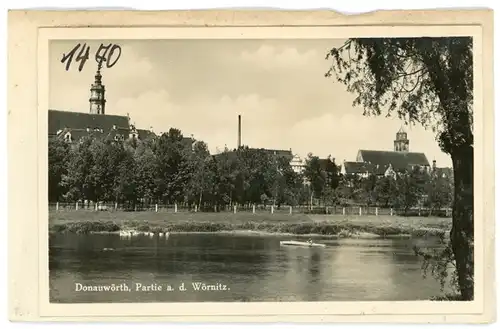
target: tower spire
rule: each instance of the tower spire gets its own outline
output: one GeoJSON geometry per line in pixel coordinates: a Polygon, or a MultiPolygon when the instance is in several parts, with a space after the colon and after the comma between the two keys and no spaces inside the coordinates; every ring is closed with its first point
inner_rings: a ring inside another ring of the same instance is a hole
{"type": "Polygon", "coordinates": [[[89,99],[90,105],[90,114],[105,114],[105,102],[106,104],[105,95],[105,87],[102,83],[102,77],[101,73],[102,65],[105,60],[101,59],[98,63],[97,67],[97,71],[95,75],[95,80],[90,89],[91,94],[89,99]]]}
{"type": "Polygon", "coordinates": [[[394,151],[399,152],[408,152],[409,150],[409,139],[407,138],[407,134],[403,127],[403,125],[402,124],[399,130],[396,134],[396,138],[394,141],[394,151]]]}

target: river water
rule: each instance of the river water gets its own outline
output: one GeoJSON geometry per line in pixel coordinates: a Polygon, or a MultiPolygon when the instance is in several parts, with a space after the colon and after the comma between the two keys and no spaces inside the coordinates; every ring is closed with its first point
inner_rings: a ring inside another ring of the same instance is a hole
{"type": "MultiPolygon", "coordinates": [[[[169,238],[140,236],[129,238],[121,238],[117,235],[89,235],[55,234],[50,237],[49,261],[50,273],[50,301],[54,303],[133,302],[266,301],[387,301],[424,300],[441,293],[438,281],[430,277],[422,278],[421,261],[414,255],[413,246],[432,247],[438,245],[436,240],[418,240],[407,238],[381,239],[332,239],[318,238],[314,241],[327,244],[325,248],[280,246],[280,241],[291,237],[200,234],[172,234],[169,238]]],[[[306,240],[296,236],[295,240],[306,240]]]]}

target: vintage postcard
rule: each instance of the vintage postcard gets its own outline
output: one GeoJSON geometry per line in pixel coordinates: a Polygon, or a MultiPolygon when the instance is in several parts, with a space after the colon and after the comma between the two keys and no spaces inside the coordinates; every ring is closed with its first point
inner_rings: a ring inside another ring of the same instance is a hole
{"type": "Polygon", "coordinates": [[[13,321],[110,321],[267,322],[491,322],[496,318],[493,273],[494,220],[493,187],[492,11],[382,12],[350,17],[331,12],[231,11],[167,12],[58,12],[16,11],[9,13],[9,66],[10,314],[13,321]]]}

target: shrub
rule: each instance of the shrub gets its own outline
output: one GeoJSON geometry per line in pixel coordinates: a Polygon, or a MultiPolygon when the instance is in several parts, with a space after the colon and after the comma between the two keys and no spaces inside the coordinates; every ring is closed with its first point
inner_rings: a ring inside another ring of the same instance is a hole
{"type": "Polygon", "coordinates": [[[96,222],[92,221],[87,221],[83,222],[75,222],[71,223],[54,225],[52,228],[52,232],[67,232],[79,234],[88,234],[92,232],[115,232],[120,230],[120,227],[115,223],[110,221],[106,222],[102,222],[100,221],[96,222]]]}
{"type": "Polygon", "coordinates": [[[325,207],[321,207],[319,208],[306,209],[302,212],[305,214],[327,214],[326,209],[325,207]]]}

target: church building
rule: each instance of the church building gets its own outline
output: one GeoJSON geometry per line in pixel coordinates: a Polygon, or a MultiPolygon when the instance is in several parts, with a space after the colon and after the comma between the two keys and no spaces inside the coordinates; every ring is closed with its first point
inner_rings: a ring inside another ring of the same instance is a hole
{"type": "Polygon", "coordinates": [[[412,170],[417,167],[423,170],[430,171],[430,165],[425,153],[415,152],[410,152],[409,141],[406,131],[402,127],[396,134],[396,138],[394,141],[394,151],[366,150],[359,150],[355,162],[343,162],[341,173],[348,176],[351,175],[366,177],[370,175],[383,176],[393,176],[397,173],[412,170]]]}
{"type": "Polygon", "coordinates": [[[72,143],[78,142],[85,137],[92,136],[95,138],[122,141],[131,138],[144,139],[157,138],[153,131],[142,129],[137,129],[134,125],[130,123],[130,117],[126,116],[106,114],[106,108],[105,87],[102,81],[102,75],[101,73],[102,63],[99,63],[94,82],[90,86],[89,113],[65,111],[49,109],[48,114],[48,135],[49,139],[56,138],[72,143]]]}

